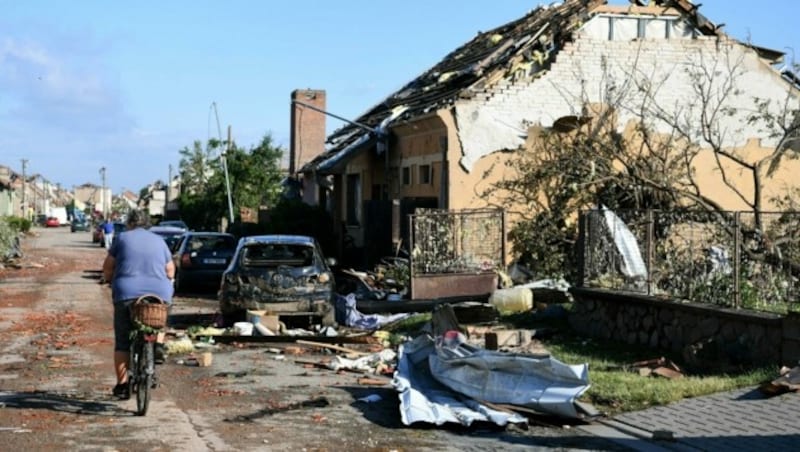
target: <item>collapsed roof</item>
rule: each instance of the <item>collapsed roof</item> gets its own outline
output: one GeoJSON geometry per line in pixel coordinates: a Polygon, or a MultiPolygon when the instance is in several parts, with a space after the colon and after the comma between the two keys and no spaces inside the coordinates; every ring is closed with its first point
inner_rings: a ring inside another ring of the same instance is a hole
{"type": "MultiPolygon", "coordinates": [[[[444,57],[441,61],[374,106],[356,120],[334,131],[326,140],[327,150],[304,166],[303,171],[317,171],[323,173],[332,168],[347,155],[375,144],[390,124],[411,119],[451,106],[461,98],[472,98],[488,90],[499,81],[513,77],[522,66],[528,70],[527,75],[535,77],[537,73],[546,70],[564,44],[572,39],[572,34],[594,15],[601,12],[659,14],[677,14],[693,26],[699,35],[723,35],[721,28],[697,12],[699,7],[687,0],[631,0],[630,5],[620,6],[607,5],[607,0],[567,0],[559,4],[537,7],[521,18],[485,32],[480,32],[471,40],[444,57]]],[[[765,59],[776,62],[783,56],[782,52],[751,46],[765,59]]]]}

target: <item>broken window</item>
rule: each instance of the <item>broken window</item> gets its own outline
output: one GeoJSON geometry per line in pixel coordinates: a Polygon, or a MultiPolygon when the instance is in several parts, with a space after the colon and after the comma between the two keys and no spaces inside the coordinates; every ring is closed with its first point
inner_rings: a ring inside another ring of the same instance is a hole
{"type": "Polygon", "coordinates": [[[432,177],[431,166],[426,164],[419,166],[419,184],[431,184],[432,177]]]}

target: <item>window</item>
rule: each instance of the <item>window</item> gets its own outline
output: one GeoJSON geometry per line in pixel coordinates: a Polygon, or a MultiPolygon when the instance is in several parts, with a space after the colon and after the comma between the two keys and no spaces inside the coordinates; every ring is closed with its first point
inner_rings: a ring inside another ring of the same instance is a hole
{"type": "Polygon", "coordinates": [[[411,183],[411,175],[410,168],[408,167],[403,167],[402,170],[402,185],[410,185],[411,183]]]}
{"type": "Polygon", "coordinates": [[[426,164],[419,166],[419,184],[431,184],[431,166],[426,164]]]}
{"type": "Polygon", "coordinates": [[[361,197],[361,180],[359,174],[348,174],[347,176],[346,197],[346,208],[347,216],[346,220],[348,225],[360,225],[361,197]]]}

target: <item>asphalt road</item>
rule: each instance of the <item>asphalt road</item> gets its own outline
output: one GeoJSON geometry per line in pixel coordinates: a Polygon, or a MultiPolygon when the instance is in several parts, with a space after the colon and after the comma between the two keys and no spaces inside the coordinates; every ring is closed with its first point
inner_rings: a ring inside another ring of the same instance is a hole
{"type": "MultiPolygon", "coordinates": [[[[527,430],[498,428],[478,425],[468,429],[446,426],[403,426],[400,420],[397,395],[389,383],[377,386],[363,384],[358,380],[366,375],[347,372],[337,373],[308,363],[322,363],[332,355],[286,344],[236,344],[211,346],[212,362],[209,367],[197,367],[190,354],[172,355],[165,364],[158,367],[160,387],[155,390],[149,413],[145,417],[134,416],[135,402],[113,399],[111,307],[108,287],[97,284],[105,250],[93,243],[89,232],[70,233],[68,228],[38,229],[35,236],[24,239],[22,268],[0,269],[0,450],[232,450],[447,450],[458,451],[517,450],[625,450],[619,446],[571,427],[531,425],[527,430]],[[379,402],[366,402],[358,399],[379,395],[379,402]]],[[[174,313],[212,313],[216,307],[212,294],[176,298],[174,313]]]]}

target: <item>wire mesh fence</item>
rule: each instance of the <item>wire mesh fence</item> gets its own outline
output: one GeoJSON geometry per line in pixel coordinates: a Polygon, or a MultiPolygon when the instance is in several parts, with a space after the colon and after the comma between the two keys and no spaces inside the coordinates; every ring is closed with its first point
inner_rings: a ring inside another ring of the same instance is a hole
{"type": "Polygon", "coordinates": [[[582,216],[583,257],[582,268],[582,285],[589,287],[601,287],[731,307],[777,312],[799,308],[800,282],[800,212],[768,212],[764,213],[738,212],[628,210],[615,212],[605,209],[586,211],[582,216]]]}
{"type": "Polygon", "coordinates": [[[417,209],[417,213],[409,216],[409,229],[411,233],[411,273],[420,275],[425,274],[463,273],[490,271],[502,267],[505,246],[504,215],[501,210],[491,209],[448,210],[426,209],[417,209]]]}

